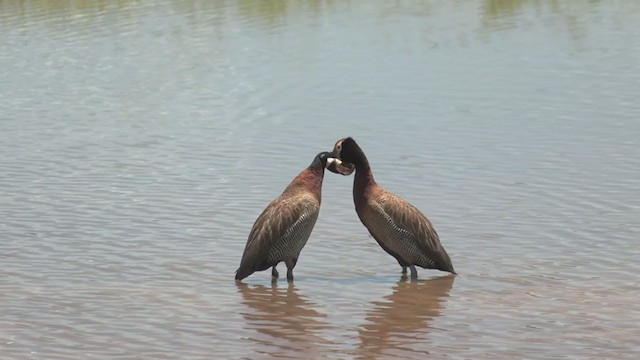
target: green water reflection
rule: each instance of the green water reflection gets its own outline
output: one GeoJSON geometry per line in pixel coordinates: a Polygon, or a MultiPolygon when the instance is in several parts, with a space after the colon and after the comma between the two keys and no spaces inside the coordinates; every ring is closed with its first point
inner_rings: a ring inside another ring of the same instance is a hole
{"type": "MultiPolygon", "coordinates": [[[[260,21],[269,24],[285,23],[288,16],[303,13],[307,16],[317,17],[329,11],[336,11],[360,13],[364,12],[368,15],[382,16],[403,9],[410,9],[413,16],[428,16],[436,8],[450,5],[445,1],[433,0],[377,1],[363,2],[324,0],[296,1],[292,0],[247,0],[225,1],[185,0],[175,0],[170,3],[171,8],[178,12],[195,15],[205,12],[215,18],[260,21]]],[[[482,1],[456,0],[452,6],[460,8],[476,8],[483,28],[499,28],[510,27],[505,22],[514,17],[519,17],[524,11],[533,11],[534,16],[540,12],[550,12],[556,14],[559,21],[566,25],[560,28],[573,33],[580,31],[580,18],[600,8],[614,7],[623,12],[640,11],[640,2],[629,0],[606,3],[601,0],[595,0],[580,2],[571,2],[556,0],[486,0],[482,1]]],[[[0,7],[5,18],[32,20],[39,18],[52,20],[57,19],[65,19],[71,21],[78,16],[99,16],[112,12],[133,16],[144,17],[148,15],[146,11],[165,6],[161,3],[142,0],[68,0],[64,1],[46,0],[1,0],[0,7]]]]}

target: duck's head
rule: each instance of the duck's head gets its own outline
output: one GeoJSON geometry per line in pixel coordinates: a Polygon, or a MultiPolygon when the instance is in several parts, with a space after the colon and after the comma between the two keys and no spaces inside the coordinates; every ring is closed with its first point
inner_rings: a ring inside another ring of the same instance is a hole
{"type": "Polygon", "coordinates": [[[321,152],[316,155],[313,161],[309,167],[315,167],[319,165],[320,165],[324,168],[328,168],[328,161],[331,157],[332,156],[332,152],[328,152],[324,151],[326,152],[321,152]]]}
{"type": "Polygon", "coordinates": [[[328,152],[324,151],[317,154],[312,162],[309,166],[309,168],[315,168],[320,166],[323,168],[325,168],[334,173],[345,175],[349,175],[354,169],[347,165],[343,165],[341,161],[338,159],[333,158],[333,152],[328,152]]]}
{"type": "Polygon", "coordinates": [[[327,160],[327,169],[335,173],[347,176],[351,174],[355,169],[354,162],[358,146],[353,138],[349,137],[338,140],[336,143],[330,157],[327,160]]]}

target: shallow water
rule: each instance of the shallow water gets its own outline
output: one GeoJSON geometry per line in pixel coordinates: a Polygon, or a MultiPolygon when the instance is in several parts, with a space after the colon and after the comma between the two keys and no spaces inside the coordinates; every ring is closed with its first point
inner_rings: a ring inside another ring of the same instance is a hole
{"type": "Polygon", "coordinates": [[[636,358],[640,353],[640,190],[640,5],[635,1],[560,2],[556,1],[177,1],[5,1],[0,1],[0,331],[2,359],[175,358],[326,358],[331,359],[416,358],[636,358]],[[367,153],[378,182],[419,207],[433,222],[460,275],[454,278],[435,271],[419,270],[419,282],[402,282],[396,261],[380,249],[356,218],[351,197],[352,178],[326,174],[320,218],[295,270],[296,283],[271,285],[269,272],[256,273],[239,286],[232,281],[249,231],[257,215],[319,151],[331,149],[336,139],[353,135],[367,153]]]}

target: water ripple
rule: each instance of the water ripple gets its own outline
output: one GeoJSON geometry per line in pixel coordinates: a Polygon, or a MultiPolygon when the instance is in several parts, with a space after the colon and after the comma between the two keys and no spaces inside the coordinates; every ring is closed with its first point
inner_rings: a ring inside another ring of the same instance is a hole
{"type": "Polygon", "coordinates": [[[161,4],[144,1],[66,1],[0,1],[0,233],[0,350],[6,359],[167,358],[328,358],[634,358],[640,353],[639,264],[640,167],[637,44],[639,8],[635,2],[596,2],[558,6],[553,1],[368,2],[220,1],[177,0],[161,4]],[[418,206],[432,220],[460,275],[454,278],[421,268],[419,282],[402,282],[398,263],[379,248],[355,215],[351,190],[353,178],[326,174],[320,218],[296,268],[296,284],[271,284],[269,272],[256,273],[239,286],[232,281],[250,228],[258,214],[321,150],[329,150],[337,138],[354,135],[368,155],[378,183],[418,206]]]}

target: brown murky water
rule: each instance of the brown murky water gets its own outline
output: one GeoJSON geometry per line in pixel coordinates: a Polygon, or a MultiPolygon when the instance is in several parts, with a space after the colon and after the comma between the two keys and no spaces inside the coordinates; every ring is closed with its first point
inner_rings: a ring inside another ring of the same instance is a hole
{"type": "Polygon", "coordinates": [[[635,1],[265,1],[0,1],[0,358],[5,359],[238,359],[279,358],[355,359],[636,358],[640,355],[640,39],[640,4],[635,1]],[[326,174],[320,219],[297,265],[295,283],[271,285],[269,272],[254,274],[241,286],[232,281],[251,225],[262,209],[320,152],[347,134],[355,137],[368,155],[378,182],[421,208],[434,223],[460,275],[455,277],[421,269],[419,282],[401,282],[398,264],[382,251],[357,220],[351,198],[351,178],[326,174]]]}

